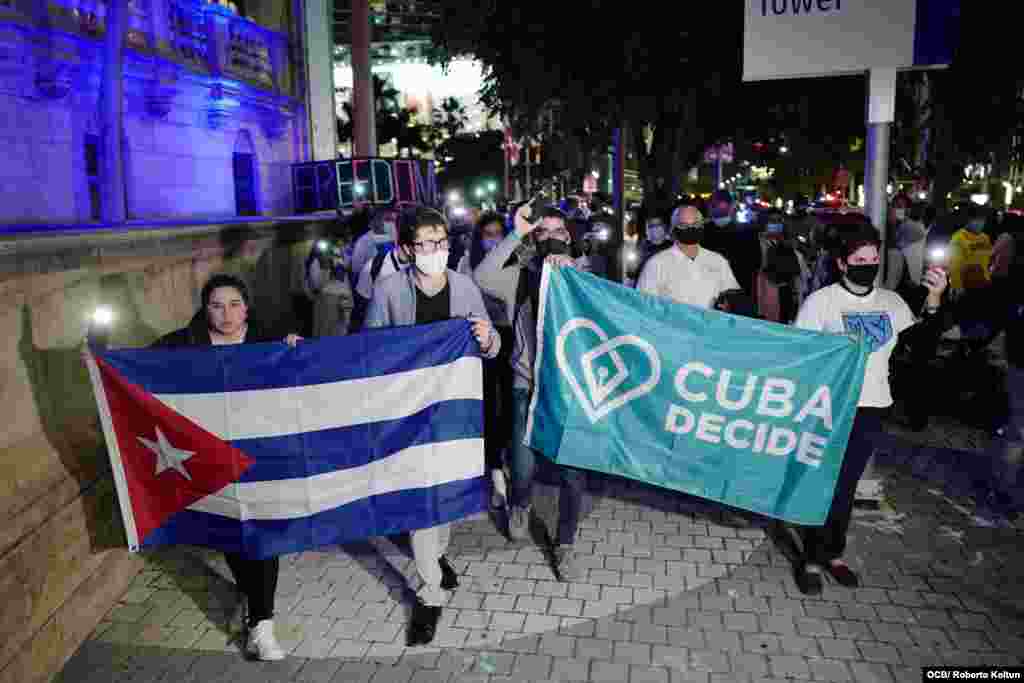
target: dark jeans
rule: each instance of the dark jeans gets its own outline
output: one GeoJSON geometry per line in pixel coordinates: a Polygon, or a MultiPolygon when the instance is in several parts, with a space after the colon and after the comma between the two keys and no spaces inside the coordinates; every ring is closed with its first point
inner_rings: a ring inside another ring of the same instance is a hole
{"type": "Polygon", "coordinates": [[[541,468],[555,475],[560,487],[559,500],[558,544],[570,545],[574,543],[580,515],[583,492],[586,480],[584,472],[575,468],[557,464],[523,444],[530,399],[530,393],[524,389],[514,389],[513,412],[513,437],[510,462],[511,478],[510,504],[523,507],[531,502],[534,478],[541,468]]]}
{"type": "Polygon", "coordinates": [[[239,589],[248,600],[248,626],[253,627],[260,621],[273,618],[274,600],[278,581],[280,561],[278,557],[259,560],[249,559],[238,553],[225,553],[225,558],[239,589]]]}
{"type": "Polygon", "coordinates": [[[832,560],[840,558],[845,550],[847,533],[849,528],[857,484],[873,451],[877,436],[882,428],[881,419],[885,409],[873,408],[858,408],[836,485],[831,506],[824,526],[818,527],[803,526],[799,528],[803,541],[805,562],[826,565],[832,560]]]}
{"type": "Polygon", "coordinates": [[[512,392],[513,376],[510,358],[514,341],[513,329],[509,326],[496,327],[501,339],[501,351],[495,359],[483,359],[483,370],[485,419],[485,463],[488,470],[502,468],[502,450],[509,445],[512,435],[512,425],[513,415],[512,406],[513,396],[512,392]]]}

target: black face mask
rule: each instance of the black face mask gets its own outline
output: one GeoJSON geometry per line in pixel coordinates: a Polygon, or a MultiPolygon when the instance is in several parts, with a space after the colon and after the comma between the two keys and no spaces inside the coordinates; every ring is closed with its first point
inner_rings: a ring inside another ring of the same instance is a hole
{"type": "Polygon", "coordinates": [[[866,265],[847,265],[846,278],[855,285],[862,287],[872,287],[880,270],[880,264],[868,264],[866,265]]]}
{"type": "Polygon", "coordinates": [[[537,243],[537,254],[542,259],[550,255],[570,255],[570,244],[562,240],[554,238],[548,238],[537,243]]]}
{"type": "Polygon", "coordinates": [[[689,227],[677,226],[672,229],[672,235],[674,240],[682,244],[687,245],[699,244],[702,240],[704,235],[704,227],[689,227]]]}

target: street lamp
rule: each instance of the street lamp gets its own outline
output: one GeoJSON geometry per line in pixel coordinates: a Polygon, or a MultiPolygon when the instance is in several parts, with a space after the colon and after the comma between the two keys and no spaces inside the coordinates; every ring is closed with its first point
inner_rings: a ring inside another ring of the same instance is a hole
{"type": "Polygon", "coordinates": [[[482,198],[484,196],[485,192],[483,188],[482,187],[478,187],[475,192],[475,196],[478,198],[482,198]]]}
{"type": "Polygon", "coordinates": [[[780,146],[779,151],[781,154],[785,154],[789,151],[787,146],[780,146]]]}
{"type": "Polygon", "coordinates": [[[495,192],[497,188],[497,183],[494,181],[489,181],[487,188],[489,192],[495,192]]]}
{"type": "Polygon", "coordinates": [[[461,199],[460,194],[456,191],[451,191],[448,196],[449,202],[454,203],[458,203],[461,199]]]}

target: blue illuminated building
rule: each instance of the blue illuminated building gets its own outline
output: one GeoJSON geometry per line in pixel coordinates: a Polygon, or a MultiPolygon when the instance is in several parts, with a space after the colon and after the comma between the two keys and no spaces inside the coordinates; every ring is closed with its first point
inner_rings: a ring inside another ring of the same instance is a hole
{"type": "Polygon", "coordinates": [[[103,92],[113,84],[104,81],[107,4],[91,0],[0,0],[0,171],[0,224],[82,224],[116,215],[108,204],[118,199],[106,177],[111,133],[120,137],[125,219],[145,220],[291,214],[291,163],[309,160],[301,71],[291,60],[303,50],[290,35],[301,5],[267,1],[249,11],[265,25],[243,17],[235,7],[187,0],[115,0],[124,34],[120,131],[112,131],[110,107],[103,108],[103,92]]]}

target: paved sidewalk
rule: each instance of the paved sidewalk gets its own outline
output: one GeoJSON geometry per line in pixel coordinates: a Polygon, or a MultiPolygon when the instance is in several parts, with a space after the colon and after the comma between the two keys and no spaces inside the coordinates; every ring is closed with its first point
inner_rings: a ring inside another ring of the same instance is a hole
{"type": "MultiPolygon", "coordinates": [[[[328,682],[612,681],[619,683],[818,681],[918,681],[923,665],[1021,664],[1024,660],[1024,524],[991,529],[976,517],[974,504],[912,474],[919,467],[880,459],[886,494],[881,510],[856,513],[847,560],[862,573],[863,587],[853,591],[828,583],[820,598],[801,596],[792,579],[787,535],[766,521],[651,487],[595,476],[578,539],[586,567],[585,580],[571,584],[556,581],[546,557],[535,545],[510,545],[487,515],[456,524],[449,553],[462,581],[445,613],[433,648],[405,648],[404,641],[411,597],[403,587],[414,571],[408,552],[385,539],[283,558],[276,632],[290,656],[282,663],[247,662],[240,654],[233,583],[219,554],[191,548],[173,548],[149,555],[147,568],[56,679],[62,683],[260,681],[328,682]]],[[[542,486],[537,499],[539,517],[553,529],[555,490],[542,486]]]]}

